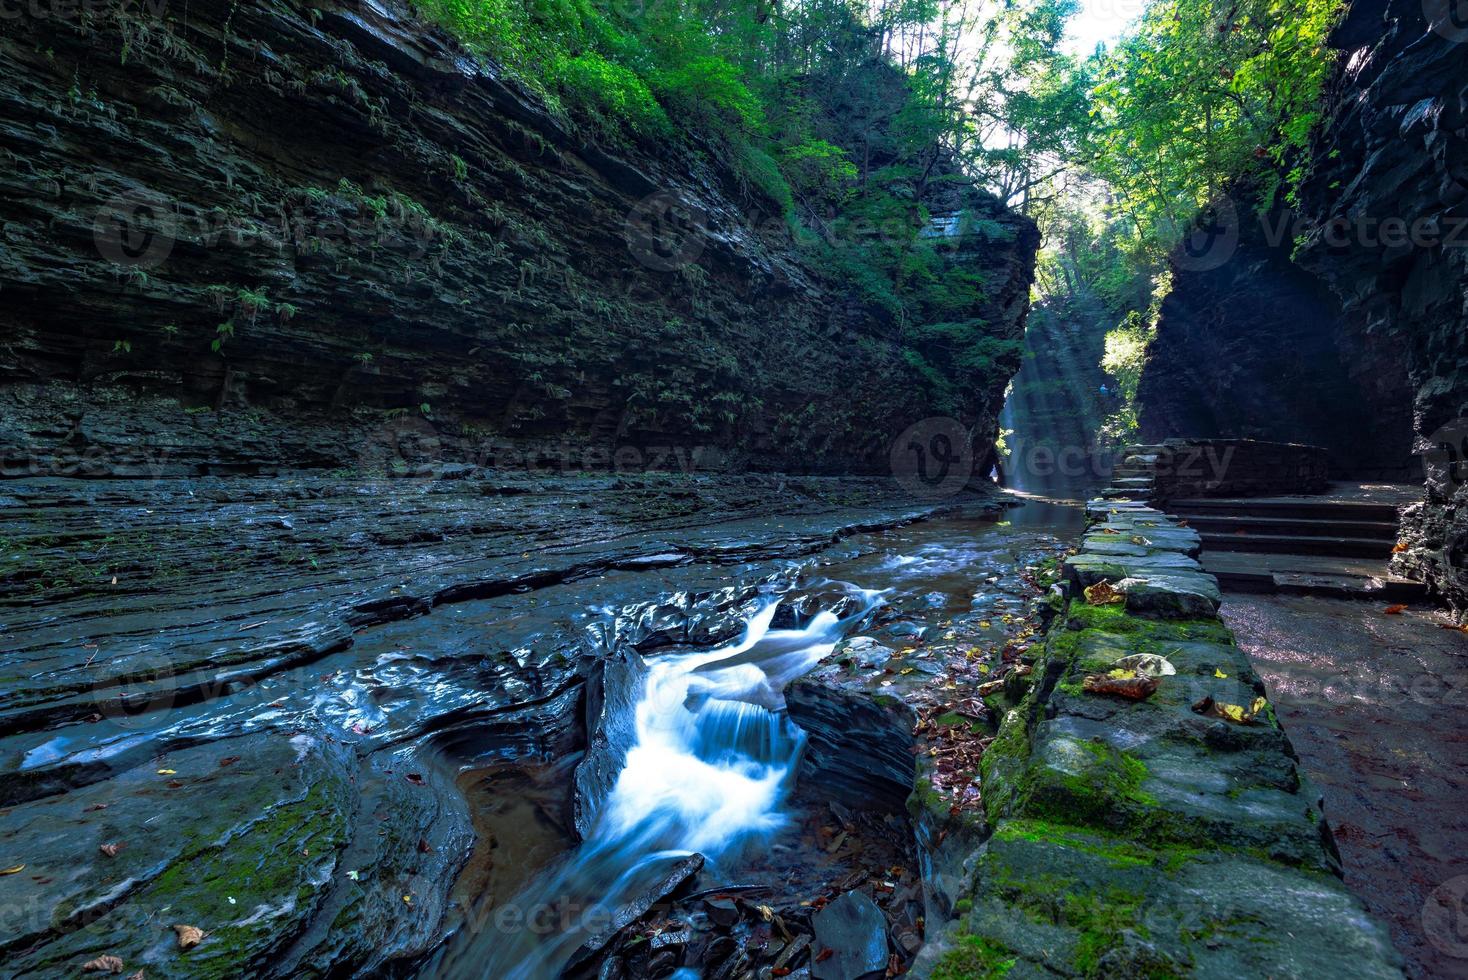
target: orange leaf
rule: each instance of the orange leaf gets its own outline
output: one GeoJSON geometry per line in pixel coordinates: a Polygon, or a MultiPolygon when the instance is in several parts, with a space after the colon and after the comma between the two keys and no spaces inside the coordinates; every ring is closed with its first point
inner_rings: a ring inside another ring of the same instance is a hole
{"type": "Polygon", "coordinates": [[[1407,609],[1407,604],[1393,604],[1386,607],[1384,611],[1385,615],[1399,615],[1407,609]]]}
{"type": "Polygon", "coordinates": [[[1125,602],[1125,598],[1123,594],[1115,589],[1109,582],[1101,581],[1083,589],[1086,602],[1093,605],[1101,605],[1125,602]]]}
{"type": "Polygon", "coordinates": [[[1391,553],[1398,554],[1407,551],[1409,546],[1405,542],[1399,541],[1394,546],[1391,553]]]}

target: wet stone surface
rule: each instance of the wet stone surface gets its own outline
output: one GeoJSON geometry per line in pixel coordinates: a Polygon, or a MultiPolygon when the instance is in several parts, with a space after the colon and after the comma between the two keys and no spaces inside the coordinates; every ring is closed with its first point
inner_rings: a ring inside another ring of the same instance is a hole
{"type": "MultiPolygon", "coordinates": [[[[1,572],[0,869],[0,900],[7,909],[0,946],[17,976],[71,970],[105,953],[152,977],[416,970],[454,929],[485,925],[530,879],[577,843],[573,773],[594,729],[587,682],[613,654],[728,642],[771,589],[786,592],[789,623],[800,623],[832,599],[831,579],[892,591],[857,645],[875,655],[846,682],[879,695],[954,691],[1000,655],[1032,588],[1017,577],[1020,566],[1059,541],[980,520],[910,524],[935,506],[896,498],[879,482],[756,478],[725,480],[587,478],[515,487],[476,480],[367,486],[307,480],[6,484],[6,564],[1,572]],[[173,925],[202,929],[200,944],[181,950],[173,925]]],[[[677,892],[706,894],[640,913],[604,947],[630,976],[660,976],[688,962],[809,968],[812,915],[845,892],[859,890],[884,910],[890,954],[908,959],[922,942],[924,870],[902,802],[858,811],[841,802],[834,783],[802,772],[785,830],[745,864],[692,872],[677,892]],[[722,886],[734,897],[707,903],[722,886]]],[[[915,725],[942,701],[913,697],[915,725]]],[[[947,501],[984,511],[982,499],[947,501]]]]}
{"type": "Polygon", "coordinates": [[[1460,847],[1468,832],[1463,802],[1468,791],[1468,744],[1462,733],[1462,716],[1468,701],[1468,633],[1448,628],[1443,612],[1417,605],[1388,616],[1385,604],[1308,597],[1229,596],[1223,605],[1223,617],[1255,664],[1300,755],[1302,769],[1319,788],[1350,887],[1389,927],[1412,977],[1468,975],[1468,943],[1458,925],[1468,890],[1468,862],[1460,847]]]}

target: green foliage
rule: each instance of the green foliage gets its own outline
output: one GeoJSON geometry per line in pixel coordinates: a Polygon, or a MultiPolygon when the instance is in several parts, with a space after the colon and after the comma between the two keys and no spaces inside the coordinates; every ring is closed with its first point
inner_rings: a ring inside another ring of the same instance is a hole
{"type": "Polygon", "coordinates": [[[1098,82],[1092,94],[1094,122],[1088,148],[1091,167],[1118,196],[1120,209],[1134,222],[1138,238],[1157,254],[1171,248],[1200,207],[1241,184],[1261,187],[1258,204],[1269,206],[1282,182],[1298,184],[1310,136],[1318,122],[1322,87],[1334,62],[1325,38],[1342,10],[1341,0],[1246,0],[1221,7],[1205,0],[1153,0],[1134,33],[1097,63],[1098,82]]]}

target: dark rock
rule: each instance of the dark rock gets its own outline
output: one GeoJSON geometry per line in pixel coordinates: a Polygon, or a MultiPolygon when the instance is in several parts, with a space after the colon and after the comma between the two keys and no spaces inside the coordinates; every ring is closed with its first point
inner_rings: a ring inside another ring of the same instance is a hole
{"type": "Polygon", "coordinates": [[[1254,213],[1251,188],[1235,187],[1231,205],[1221,212],[1228,228],[1216,247],[1223,249],[1236,231],[1238,246],[1230,253],[1219,252],[1217,263],[1201,260],[1179,246],[1171,260],[1173,284],[1163,303],[1138,390],[1140,435],[1150,443],[1173,437],[1265,440],[1322,446],[1328,450],[1333,478],[1402,479],[1415,475],[1411,451],[1410,393],[1401,351],[1379,337],[1359,335],[1349,329],[1349,319],[1327,285],[1290,261],[1299,219],[1281,208],[1262,216],[1254,213]]]}
{"type": "Polygon", "coordinates": [[[704,860],[701,855],[695,854],[669,862],[666,870],[654,877],[640,893],[611,910],[610,924],[595,935],[587,939],[573,957],[567,969],[573,968],[596,954],[620,931],[643,916],[653,905],[675,891],[703,868],[704,860]]]}
{"type": "Polygon", "coordinates": [[[127,17],[13,19],[0,42],[3,141],[26,158],[0,172],[1,275],[6,291],[0,470],[5,475],[170,477],[358,467],[383,476],[465,476],[479,469],[531,471],[764,469],[887,472],[890,443],[915,420],[951,414],[976,433],[975,450],[989,452],[1006,379],[1016,369],[1038,238],[1034,224],[977,189],[955,193],[945,174],[927,207],[961,207],[996,234],[957,238],[948,258],[985,280],[985,299],[960,314],[1007,348],[984,375],[927,351],[946,383],[936,386],[900,355],[901,330],[890,314],[812,263],[787,235],[762,233],[775,202],[731,189],[740,183],[725,164],[677,141],[614,148],[567,129],[540,101],[394,2],[328,2],[312,8],[202,0],[127,17]],[[704,216],[689,263],[670,268],[627,240],[629,223],[659,191],[704,216]]]}
{"type": "Polygon", "coordinates": [[[626,762],[626,753],[636,742],[636,705],[641,693],[645,669],[639,655],[633,649],[621,649],[594,664],[587,682],[585,707],[588,748],[575,773],[574,819],[577,832],[584,839],[589,836],[604,803],[626,762]]]}
{"type": "Polygon", "coordinates": [[[861,980],[882,975],[886,970],[889,958],[886,917],[870,898],[860,892],[850,891],[843,894],[815,915],[813,920],[815,937],[811,971],[816,980],[861,980]],[[826,950],[834,950],[834,955],[822,957],[826,950]]]}

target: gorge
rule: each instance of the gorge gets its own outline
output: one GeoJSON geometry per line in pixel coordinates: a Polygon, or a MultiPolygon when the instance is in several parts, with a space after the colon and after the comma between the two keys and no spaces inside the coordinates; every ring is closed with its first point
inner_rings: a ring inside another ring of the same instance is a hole
{"type": "Polygon", "coordinates": [[[1450,4],[1155,0],[1091,51],[1075,51],[1073,25],[1116,17],[1089,4],[584,3],[579,0],[164,0],[111,4],[35,0],[0,19],[0,946],[0,976],[673,978],[680,980],[1158,976],[1452,976],[1465,967],[1462,772],[1454,715],[1468,643],[1466,244],[1468,37],[1450,4]],[[1215,469],[1178,475],[1189,453],[1215,469]]]}

